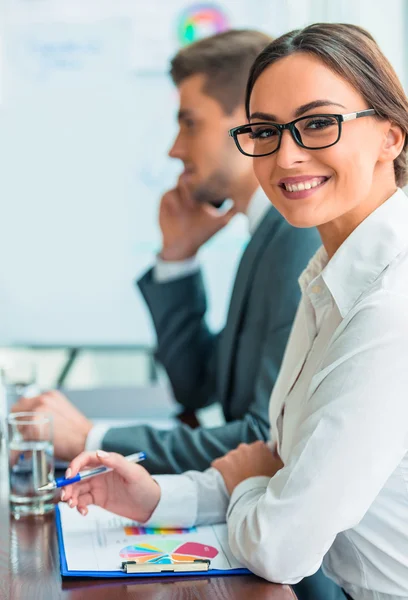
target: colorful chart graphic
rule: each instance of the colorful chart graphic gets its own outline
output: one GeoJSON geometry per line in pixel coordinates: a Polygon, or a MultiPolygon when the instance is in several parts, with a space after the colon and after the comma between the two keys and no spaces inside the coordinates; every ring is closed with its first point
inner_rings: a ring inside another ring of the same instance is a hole
{"type": "Polygon", "coordinates": [[[158,535],[156,534],[165,535],[169,535],[190,533],[197,531],[195,527],[189,529],[175,528],[171,529],[151,528],[147,528],[139,526],[129,526],[124,528],[125,533],[127,536],[142,535],[158,535]]]}
{"type": "Polygon", "coordinates": [[[132,560],[139,564],[148,563],[163,563],[192,561],[196,559],[212,559],[216,557],[219,552],[215,547],[209,546],[196,542],[184,542],[181,544],[176,540],[161,540],[159,546],[142,543],[125,547],[120,552],[120,558],[127,560],[132,560]]]}
{"type": "Polygon", "coordinates": [[[224,31],[230,28],[228,18],[222,10],[214,4],[206,3],[192,6],[185,10],[181,16],[178,28],[178,38],[181,45],[185,46],[195,41],[224,31]]]}

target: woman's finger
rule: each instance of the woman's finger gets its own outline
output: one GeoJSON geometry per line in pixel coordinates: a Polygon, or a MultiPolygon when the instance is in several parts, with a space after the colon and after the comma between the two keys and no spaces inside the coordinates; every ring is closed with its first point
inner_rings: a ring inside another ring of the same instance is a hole
{"type": "Polygon", "coordinates": [[[106,467],[114,469],[116,473],[122,477],[127,481],[136,481],[141,474],[145,471],[141,466],[128,461],[124,456],[112,452],[108,453],[99,449],[96,453],[101,463],[106,467]]]}
{"type": "Polygon", "coordinates": [[[93,495],[91,491],[87,492],[79,495],[79,497],[75,499],[71,499],[69,506],[72,508],[86,507],[86,506],[91,504],[95,504],[95,500],[93,495]]]}
{"type": "Polygon", "coordinates": [[[62,490],[61,497],[62,502],[69,502],[73,498],[77,499],[79,494],[89,491],[91,485],[89,481],[86,481],[67,486],[62,490]]]}
{"type": "Polygon", "coordinates": [[[96,452],[83,452],[73,459],[70,464],[65,474],[66,478],[70,478],[75,476],[79,471],[84,470],[91,467],[100,466],[101,462],[96,452]]]}
{"type": "Polygon", "coordinates": [[[65,488],[67,491],[65,496],[64,494],[64,502],[68,502],[71,506],[72,503],[77,504],[78,498],[81,494],[85,494],[91,490],[91,485],[87,480],[87,482],[70,485],[65,488]]]}

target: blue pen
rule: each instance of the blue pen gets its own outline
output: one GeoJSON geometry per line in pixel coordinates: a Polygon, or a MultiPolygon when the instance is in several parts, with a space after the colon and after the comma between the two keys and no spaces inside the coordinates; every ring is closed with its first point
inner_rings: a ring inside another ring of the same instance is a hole
{"type": "MultiPolygon", "coordinates": [[[[38,488],[38,491],[50,491],[70,485],[83,480],[112,471],[114,469],[103,466],[80,472],[75,476],[71,478],[58,478],[51,482],[38,488]]],[[[146,454],[143,452],[139,452],[125,457],[127,461],[136,463],[142,461],[146,458],[146,454]]]]}

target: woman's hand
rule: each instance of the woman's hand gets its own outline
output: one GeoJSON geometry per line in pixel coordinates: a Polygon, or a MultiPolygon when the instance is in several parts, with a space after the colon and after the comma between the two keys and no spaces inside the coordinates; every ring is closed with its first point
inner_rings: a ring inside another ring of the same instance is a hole
{"type": "Polygon", "coordinates": [[[222,475],[228,491],[230,495],[235,487],[241,482],[249,477],[258,476],[266,476],[271,478],[284,466],[277,452],[272,451],[266,442],[258,441],[251,444],[240,444],[237,449],[231,451],[223,457],[219,458],[212,462],[211,466],[218,470],[222,475]]]}
{"type": "Polygon", "coordinates": [[[159,485],[144,468],[137,464],[129,462],[121,455],[114,453],[108,453],[100,450],[96,452],[83,452],[71,462],[66,474],[67,477],[74,477],[79,471],[101,466],[102,465],[113,469],[113,471],[87,479],[75,484],[65,487],[61,495],[61,500],[68,503],[71,508],[75,507],[84,517],[88,511],[87,506],[91,504],[97,505],[114,513],[143,523],[149,519],[159,502],[161,493],[159,485]]]}

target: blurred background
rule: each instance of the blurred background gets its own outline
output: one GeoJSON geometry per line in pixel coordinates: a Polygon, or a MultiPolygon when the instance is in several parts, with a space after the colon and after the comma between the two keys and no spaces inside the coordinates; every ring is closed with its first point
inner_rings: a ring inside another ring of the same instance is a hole
{"type": "MultiPolygon", "coordinates": [[[[14,381],[35,382],[41,387],[89,388],[118,385],[142,385],[162,377],[153,358],[154,338],[150,318],[133,283],[151,263],[161,244],[156,216],[161,193],[173,186],[182,167],[166,156],[176,131],[177,94],[168,77],[169,60],[182,45],[230,28],[256,28],[275,36],[316,21],[347,22],[362,25],[374,35],[406,87],[408,83],[408,1],[402,0],[228,0],[213,2],[192,2],[181,0],[0,0],[0,155],[2,167],[0,181],[0,365],[14,381]]],[[[216,329],[222,325],[238,260],[246,241],[246,226],[238,217],[203,248],[201,258],[210,293],[209,323],[216,329]]]]}

